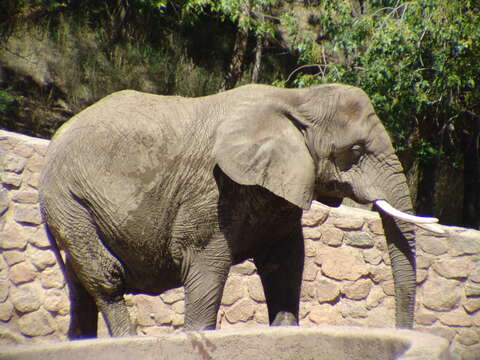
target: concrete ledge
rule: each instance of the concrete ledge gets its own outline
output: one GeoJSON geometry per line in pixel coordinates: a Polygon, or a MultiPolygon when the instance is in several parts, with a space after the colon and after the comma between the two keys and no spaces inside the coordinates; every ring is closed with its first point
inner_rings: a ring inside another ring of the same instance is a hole
{"type": "Polygon", "coordinates": [[[448,348],[449,344],[447,340],[433,335],[407,330],[326,326],[306,328],[294,327],[242,329],[233,329],[218,331],[185,332],[154,337],[111,338],[106,339],[86,340],[44,345],[27,345],[4,348],[0,353],[0,359],[31,360],[81,359],[110,360],[137,359],[215,360],[271,359],[280,360],[284,359],[347,360],[359,359],[380,360],[388,359],[409,360],[452,360],[448,348]]]}

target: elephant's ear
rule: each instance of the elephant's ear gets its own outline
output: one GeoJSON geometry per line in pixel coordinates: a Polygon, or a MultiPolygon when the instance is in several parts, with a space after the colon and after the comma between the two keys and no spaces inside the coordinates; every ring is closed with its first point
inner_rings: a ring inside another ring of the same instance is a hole
{"type": "Polygon", "coordinates": [[[222,171],[234,181],[243,185],[259,185],[299,207],[305,209],[310,208],[315,182],[315,165],[307,147],[301,129],[301,124],[291,112],[276,104],[266,103],[259,106],[245,106],[237,112],[235,116],[224,121],[217,127],[213,151],[213,155],[222,171]]]}

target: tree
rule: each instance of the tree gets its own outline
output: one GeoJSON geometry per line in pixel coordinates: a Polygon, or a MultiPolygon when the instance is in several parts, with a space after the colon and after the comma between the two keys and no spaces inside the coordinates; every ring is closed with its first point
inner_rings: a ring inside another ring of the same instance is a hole
{"type": "Polygon", "coordinates": [[[190,0],[185,3],[184,8],[184,14],[201,14],[207,12],[217,12],[227,19],[237,24],[237,31],[235,43],[232,52],[231,61],[226,74],[222,90],[226,90],[235,87],[242,74],[248,49],[248,42],[249,36],[253,34],[256,40],[254,69],[252,76],[252,81],[257,82],[259,74],[264,41],[267,36],[273,34],[273,28],[271,23],[264,14],[265,10],[279,2],[276,0],[262,0],[258,1],[248,0],[190,0]]]}
{"type": "Polygon", "coordinates": [[[419,180],[416,205],[418,211],[428,213],[435,212],[435,200],[434,183],[437,178],[436,172],[441,161],[448,162],[464,170],[465,187],[463,225],[479,227],[480,199],[479,146],[480,98],[479,76],[480,62],[480,5],[474,1],[459,2],[431,0],[400,1],[376,0],[361,3],[368,9],[362,13],[352,10],[351,1],[339,1],[323,0],[315,32],[299,32],[294,20],[289,27],[295,36],[300,65],[309,65],[309,71],[314,63],[315,74],[296,74],[293,86],[304,86],[326,82],[341,82],[356,85],[364,89],[371,97],[378,112],[391,132],[397,149],[404,154],[404,158],[412,158],[419,168],[419,180]]]}

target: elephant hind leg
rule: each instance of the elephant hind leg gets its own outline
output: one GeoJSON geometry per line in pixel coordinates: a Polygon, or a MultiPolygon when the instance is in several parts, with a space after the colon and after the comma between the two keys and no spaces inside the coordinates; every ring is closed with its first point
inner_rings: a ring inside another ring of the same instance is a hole
{"type": "Polygon", "coordinates": [[[124,292],[124,268],[121,262],[105,247],[100,234],[87,209],[79,202],[73,201],[69,208],[68,217],[63,218],[60,226],[50,226],[55,229],[57,234],[61,234],[60,242],[67,252],[66,273],[71,293],[72,306],[69,336],[76,338],[95,336],[97,332],[96,325],[98,310],[103,313],[110,335],[117,336],[134,335],[134,331],[123,296],[124,292]]]}
{"type": "Polygon", "coordinates": [[[97,336],[98,313],[98,309],[94,299],[87,291],[80,282],[72,270],[68,260],[66,261],[65,271],[69,290],[70,304],[70,325],[68,331],[68,338],[71,340],[85,338],[93,338],[97,336]]]}

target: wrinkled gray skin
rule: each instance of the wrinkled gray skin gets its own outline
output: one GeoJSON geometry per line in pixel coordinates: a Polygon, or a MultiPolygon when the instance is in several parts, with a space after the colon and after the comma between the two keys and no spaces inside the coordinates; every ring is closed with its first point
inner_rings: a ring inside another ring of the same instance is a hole
{"type": "MultiPolygon", "coordinates": [[[[52,141],[41,181],[41,205],[49,228],[59,247],[66,249],[65,271],[70,289],[72,309],[69,338],[96,336],[98,309],[104,314],[109,331],[115,337],[134,333],[123,297],[125,293],[157,294],[174,287],[185,285],[185,329],[214,328],[224,286],[230,266],[253,257],[264,288],[271,325],[298,324],[299,298],[303,266],[304,248],[301,224],[302,210],[310,207],[312,198],[336,207],[344,196],[364,204],[383,198],[400,210],[411,212],[411,201],[401,166],[385,130],[365,93],[357,88],[341,85],[326,85],[308,89],[283,89],[258,85],[249,85],[215,95],[199,98],[166,97],[131,91],[123,91],[110,95],[78,114],[62,127],[52,141]]],[[[397,299],[396,320],[398,327],[412,327],[415,289],[413,225],[403,223],[382,214],[392,262],[397,299]]]]}

